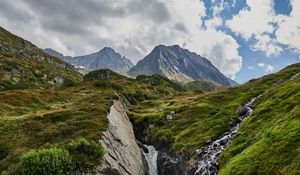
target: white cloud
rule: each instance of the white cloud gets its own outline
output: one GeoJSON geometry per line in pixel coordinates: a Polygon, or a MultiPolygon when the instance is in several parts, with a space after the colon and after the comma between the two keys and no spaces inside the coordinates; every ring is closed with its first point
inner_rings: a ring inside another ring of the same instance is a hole
{"type": "Polygon", "coordinates": [[[206,57],[222,72],[228,76],[233,77],[241,68],[242,58],[238,52],[239,45],[233,37],[215,29],[224,22],[218,14],[229,6],[225,3],[217,4],[214,8],[214,18],[210,20],[206,21],[207,29],[201,29],[202,19],[206,14],[206,9],[203,0],[121,0],[117,2],[104,0],[92,1],[70,0],[63,1],[59,0],[30,0],[26,1],[20,0],[8,1],[4,0],[0,0],[0,25],[1,25],[14,33],[31,41],[43,48],[50,47],[67,55],[82,55],[94,52],[106,46],[110,46],[134,61],[141,59],[153,49],[158,44],[172,45],[174,44],[185,45],[185,47],[206,57]]]}
{"type": "Polygon", "coordinates": [[[268,57],[272,55],[279,55],[283,50],[274,39],[269,36],[274,32],[275,28],[275,19],[274,4],[273,0],[265,0],[261,1],[247,0],[247,7],[243,9],[235,16],[230,20],[226,21],[226,26],[230,28],[234,32],[239,35],[240,35],[247,40],[254,38],[255,42],[251,48],[255,51],[261,51],[265,53],[268,57]]]}
{"type": "Polygon", "coordinates": [[[268,64],[262,63],[258,63],[257,65],[262,68],[263,68],[266,73],[270,73],[274,72],[274,67],[268,64]]]}
{"type": "Polygon", "coordinates": [[[256,1],[252,0],[247,0],[246,3],[248,7],[247,7],[243,9],[235,16],[230,20],[226,22],[226,24],[231,30],[247,39],[247,40],[251,38],[252,36],[257,37],[266,32],[269,33],[273,32],[273,27],[271,23],[273,20],[274,13],[273,6],[273,1],[271,0],[256,1]]]}
{"type": "Polygon", "coordinates": [[[241,36],[247,41],[252,38],[256,41],[250,48],[255,51],[260,51],[264,52],[266,56],[278,55],[282,53],[283,49],[281,45],[282,43],[300,54],[300,0],[290,0],[292,8],[290,15],[276,15],[274,8],[274,0],[264,0],[262,1],[246,0],[247,7],[243,9],[235,16],[230,20],[226,21],[226,26],[232,30],[232,31],[241,36]],[[271,36],[275,33],[275,37],[271,36]]]}
{"type": "Polygon", "coordinates": [[[263,34],[259,36],[258,37],[257,41],[251,48],[252,50],[257,51],[259,50],[264,52],[266,55],[268,57],[272,55],[278,55],[284,50],[280,47],[279,47],[275,40],[273,39],[268,35],[263,34]]]}
{"type": "Polygon", "coordinates": [[[282,15],[277,16],[278,25],[278,29],[275,34],[278,42],[284,44],[293,49],[295,49],[300,55],[300,1],[298,0],[290,0],[292,8],[292,10],[290,14],[290,16],[282,15]]]}

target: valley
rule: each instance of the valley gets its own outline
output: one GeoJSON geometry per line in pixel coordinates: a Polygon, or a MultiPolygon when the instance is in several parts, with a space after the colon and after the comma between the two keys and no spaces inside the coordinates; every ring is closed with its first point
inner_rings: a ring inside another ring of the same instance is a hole
{"type": "Polygon", "coordinates": [[[224,175],[237,174],[285,174],[294,175],[299,174],[300,170],[300,64],[293,64],[276,73],[253,79],[244,84],[232,86],[230,79],[225,76],[207,60],[194,53],[189,52],[176,46],[157,46],[151,54],[130,70],[126,68],[135,77],[127,77],[108,69],[93,70],[84,75],[77,72],[73,66],[54,56],[49,55],[34,45],[0,28],[0,101],[0,174],[7,175],[19,174],[23,175],[47,173],[52,174],[144,174],[154,175],[214,174],[224,175]],[[188,78],[194,80],[186,85],[179,83],[188,78]],[[175,69],[180,76],[170,77],[175,69]],[[148,61],[153,62],[152,66],[160,63],[155,67],[149,67],[148,61]],[[138,71],[151,71],[141,75],[138,71]],[[200,70],[190,74],[191,69],[200,70]],[[184,67],[179,61],[187,62],[184,67]],[[202,68],[204,62],[208,69],[202,68]],[[188,65],[189,59],[194,61],[188,65]],[[195,67],[196,63],[202,67],[195,67]]]}

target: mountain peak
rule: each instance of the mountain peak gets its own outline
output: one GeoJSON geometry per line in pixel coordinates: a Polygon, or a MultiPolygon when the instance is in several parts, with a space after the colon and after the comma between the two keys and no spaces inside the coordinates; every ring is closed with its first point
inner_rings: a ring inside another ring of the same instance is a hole
{"type": "Polygon", "coordinates": [[[225,86],[230,86],[231,84],[226,76],[223,75],[210,61],[203,57],[197,54],[186,49],[182,48],[178,45],[167,46],[163,45],[158,45],[142,60],[138,62],[136,66],[135,66],[129,71],[129,75],[134,76],[142,75],[143,74],[147,75],[158,74],[162,75],[168,78],[179,82],[186,83],[195,80],[207,80],[215,82],[221,84],[225,86]]]}
{"type": "Polygon", "coordinates": [[[103,51],[108,52],[116,52],[113,48],[109,47],[104,47],[104,48],[99,51],[99,52],[103,51]]]}

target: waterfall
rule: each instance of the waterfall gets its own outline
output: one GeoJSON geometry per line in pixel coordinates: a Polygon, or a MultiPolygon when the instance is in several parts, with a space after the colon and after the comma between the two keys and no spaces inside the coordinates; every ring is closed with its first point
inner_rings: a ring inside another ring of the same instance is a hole
{"type": "Polygon", "coordinates": [[[148,153],[147,154],[144,150],[143,153],[144,155],[146,160],[147,160],[149,168],[149,175],[158,175],[157,162],[158,152],[155,148],[154,146],[150,145],[143,145],[148,149],[148,153]]]}
{"type": "Polygon", "coordinates": [[[226,147],[230,142],[235,133],[237,132],[239,128],[241,123],[248,117],[252,114],[253,110],[253,104],[256,98],[259,98],[258,97],[254,98],[253,98],[243,106],[245,110],[244,114],[239,117],[240,122],[236,123],[230,130],[230,131],[223,134],[220,138],[197,150],[196,151],[199,157],[199,159],[195,167],[196,171],[193,173],[196,175],[216,175],[219,167],[218,166],[218,158],[221,153],[226,147]]]}

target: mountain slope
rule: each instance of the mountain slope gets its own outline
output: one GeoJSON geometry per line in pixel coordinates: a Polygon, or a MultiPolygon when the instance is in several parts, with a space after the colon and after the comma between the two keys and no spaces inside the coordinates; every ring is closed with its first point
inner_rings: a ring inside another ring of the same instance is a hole
{"type": "Polygon", "coordinates": [[[191,52],[186,49],[180,48],[178,45],[170,46],[159,45],[154,48],[149,55],[148,55],[129,71],[128,74],[132,76],[144,75],[160,74],[172,80],[185,83],[190,81],[197,80],[207,80],[216,82],[225,86],[229,86],[232,84],[227,77],[222,74],[212,63],[205,58],[200,56],[195,53],[191,52]]]}
{"type": "Polygon", "coordinates": [[[217,89],[221,89],[223,86],[219,84],[211,82],[212,81],[207,81],[203,80],[201,81],[194,81],[190,82],[185,85],[184,84],[184,88],[190,91],[216,91],[217,89]]]}
{"type": "Polygon", "coordinates": [[[121,72],[127,72],[132,66],[133,68],[133,63],[128,59],[126,57],[122,56],[113,49],[109,47],[104,48],[98,52],[87,55],[74,57],[66,56],[52,49],[44,49],[44,51],[51,55],[58,57],[67,62],[73,65],[77,68],[82,68],[91,70],[102,69],[110,69],[114,71],[121,72]]]}
{"type": "Polygon", "coordinates": [[[3,89],[21,88],[30,87],[42,87],[57,86],[61,85],[65,83],[73,83],[78,82],[81,78],[79,74],[74,69],[74,67],[55,57],[49,55],[44,52],[40,49],[29,42],[19,37],[12,34],[1,27],[0,28],[0,90],[3,89]]]}
{"type": "Polygon", "coordinates": [[[70,56],[64,56],[63,54],[56,51],[50,48],[45,48],[47,49],[43,49],[44,51],[50,55],[57,57],[63,60],[64,61],[68,62],[72,57],[70,56]]]}
{"type": "MultiPolygon", "coordinates": [[[[196,151],[219,138],[230,130],[232,125],[239,122],[239,117],[236,113],[237,108],[245,103],[252,98],[261,95],[254,103],[254,112],[245,122],[241,124],[240,128],[226,150],[222,153],[219,160],[220,166],[220,174],[298,174],[300,166],[299,161],[300,129],[299,125],[300,119],[300,107],[299,103],[300,99],[300,64],[295,64],[284,69],[276,74],[272,74],[256,79],[252,80],[245,84],[220,90],[212,93],[187,93],[157,100],[145,101],[129,109],[129,113],[137,128],[139,128],[137,133],[147,134],[140,139],[149,144],[154,144],[156,148],[164,151],[167,147],[167,152],[172,152],[177,154],[179,160],[181,155],[187,159],[187,169],[192,168],[190,162],[196,162],[202,154],[197,154],[196,151]],[[171,121],[167,120],[170,113],[174,116],[171,121]],[[163,147],[160,145],[169,145],[163,147]]],[[[162,157],[161,161],[167,160],[162,157]]]]}

